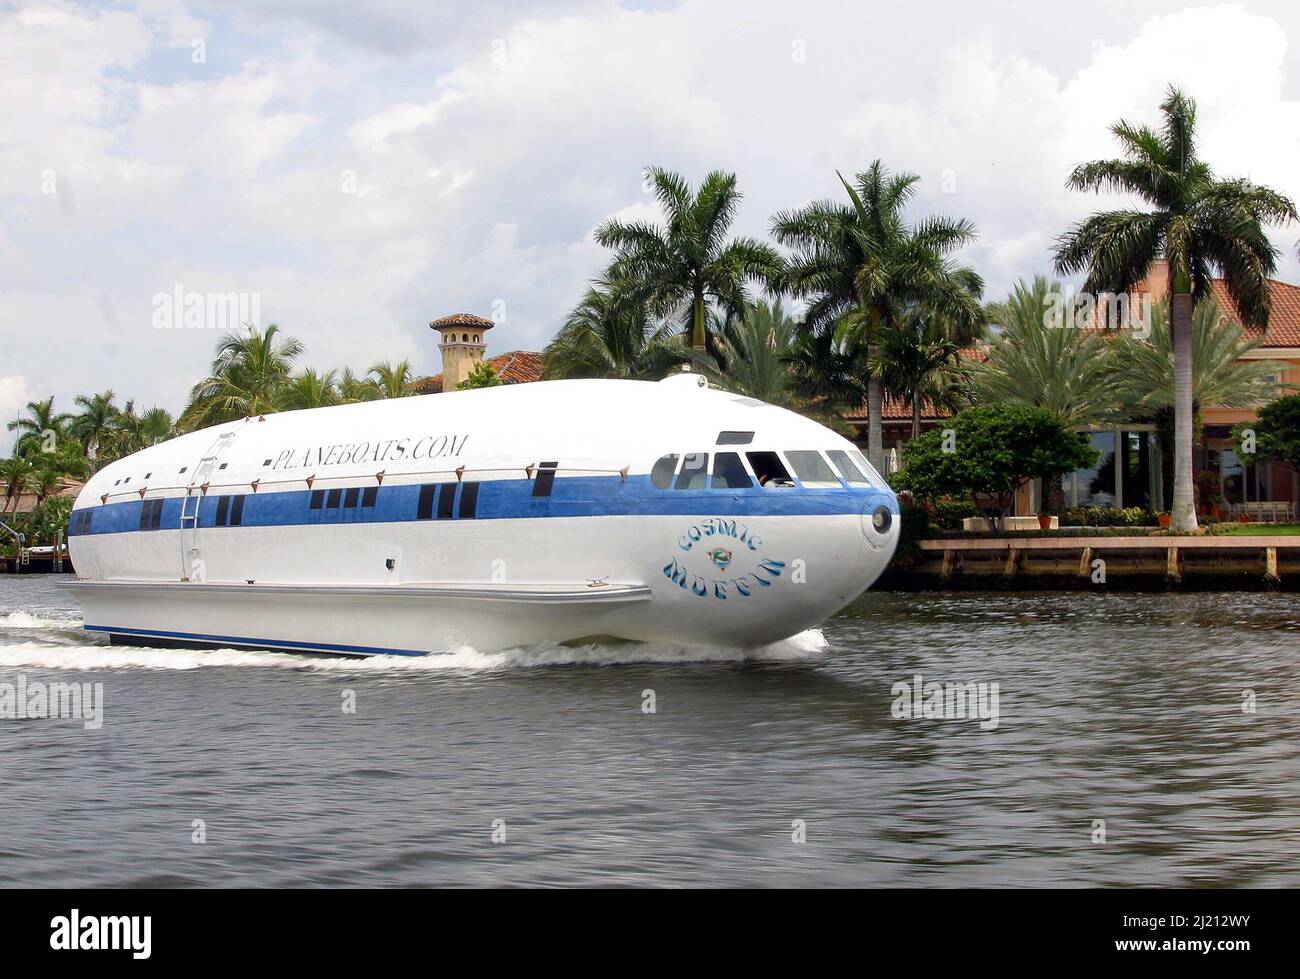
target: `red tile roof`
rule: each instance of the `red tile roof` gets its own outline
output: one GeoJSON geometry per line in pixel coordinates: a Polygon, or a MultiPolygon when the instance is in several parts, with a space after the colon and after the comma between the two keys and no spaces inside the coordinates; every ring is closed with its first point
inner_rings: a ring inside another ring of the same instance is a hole
{"type": "MultiPolygon", "coordinates": [[[[1270,312],[1267,330],[1262,347],[1300,347],[1300,286],[1270,279],[1270,312]]],[[[1239,322],[1240,318],[1227,290],[1225,280],[1214,278],[1211,282],[1211,296],[1227,314],[1239,322]]],[[[1247,329],[1246,334],[1252,338],[1259,336],[1259,329],[1247,329]]]]}
{"type": "MultiPolygon", "coordinates": [[[[507,383],[526,383],[540,380],[543,372],[542,356],[539,352],[529,351],[512,351],[486,360],[492,367],[497,376],[507,383]]],[[[415,387],[420,394],[441,393],[443,389],[443,376],[442,373],[416,381],[415,387]]]]}
{"type": "Polygon", "coordinates": [[[494,323],[490,320],[468,313],[461,312],[449,315],[431,322],[430,327],[434,329],[440,329],[444,327],[465,326],[486,330],[494,327],[494,323]]]}

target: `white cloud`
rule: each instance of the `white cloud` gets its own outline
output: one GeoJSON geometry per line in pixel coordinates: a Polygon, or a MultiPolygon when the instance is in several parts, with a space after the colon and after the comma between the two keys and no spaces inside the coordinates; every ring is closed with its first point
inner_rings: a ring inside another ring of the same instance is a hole
{"type": "MultiPolygon", "coordinates": [[[[1078,16],[1067,10],[990,17],[956,4],[918,30],[914,10],[849,8],[834,2],[689,2],[641,11],[595,0],[555,0],[543,6],[477,5],[459,29],[429,5],[385,0],[362,26],[351,4],[266,0],[232,9],[165,0],[100,11],[35,0],[0,17],[0,61],[12,107],[0,142],[1,368],[19,372],[66,404],[74,392],[104,389],[175,408],[211,358],[215,334],[151,330],[150,298],[173,289],[259,292],[264,316],[307,341],[309,362],[322,367],[410,357],[422,371],[440,369],[427,321],[446,312],[507,310],[492,348],[541,347],[606,258],[590,231],[607,216],[655,216],[639,178],[644,165],[659,162],[697,180],[714,167],[737,171],[745,198],[735,231],[763,236],[772,212],[840,192],[833,170],[859,170],[874,158],[923,175],[917,213],[938,211],[972,218],[983,236],[966,254],[997,295],[1019,277],[1049,270],[1050,240],[1072,220],[1107,201],[1066,191],[1063,180],[1075,162],[1116,152],[1106,127],[1121,116],[1152,123],[1166,83],[1176,80],[1200,101],[1203,153],[1225,174],[1245,174],[1300,198],[1300,105],[1286,34],[1300,25],[1287,7],[1265,18],[1232,6],[1147,14],[1132,4],[1114,4],[1100,40],[1079,36],[1078,16]],[[191,63],[190,38],[205,38],[208,63],[191,63]],[[47,168],[64,182],[41,193],[47,168]]],[[[1283,276],[1297,280],[1294,228],[1276,237],[1289,250],[1283,276]]]]}

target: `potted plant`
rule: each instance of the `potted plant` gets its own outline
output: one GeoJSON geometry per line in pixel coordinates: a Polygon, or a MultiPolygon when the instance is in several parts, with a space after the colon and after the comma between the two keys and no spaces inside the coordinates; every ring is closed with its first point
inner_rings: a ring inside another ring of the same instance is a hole
{"type": "Polygon", "coordinates": [[[1171,514],[1167,512],[1162,512],[1157,515],[1157,519],[1160,527],[1166,529],[1171,526],[1172,520],[1171,514]]]}
{"type": "Polygon", "coordinates": [[[1051,529],[1052,514],[1045,511],[1040,511],[1038,514],[1038,519],[1040,530],[1046,531],[1051,529]]]}

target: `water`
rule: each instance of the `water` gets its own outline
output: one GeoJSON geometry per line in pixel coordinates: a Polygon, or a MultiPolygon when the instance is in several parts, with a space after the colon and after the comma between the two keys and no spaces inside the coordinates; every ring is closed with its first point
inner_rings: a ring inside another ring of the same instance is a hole
{"type": "Polygon", "coordinates": [[[103,682],[104,724],[97,732],[74,720],[0,720],[0,880],[13,886],[562,884],[870,886],[1137,885],[1300,885],[1300,751],[1298,747],[1300,600],[1291,595],[867,595],[823,629],[756,654],[649,647],[523,650],[489,656],[466,649],[442,658],[350,661],[261,654],[111,648],[78,632],[78,611],[50,577],[0,577],[0,680],[103,682]],[[891,717],[891,686],[919,672],[928,680],[999,682],[1000,723],[990,732],[973,720],[902,720],[891,717]],[[1106,843],[1093,842],[1094,820],[1105,820],[1106,843]],[[642,713],[646,690],[655,691],[656,714],[642,713]],[[340,709],[347,690],[356,693],[356,714],[340,709]],[[1241,710],[1246,689],[1255,691],[1256,713],[1241,710]],[[803,820],[807,842],[793,843],[794,820],[803,820]],[[504,820],[505,843],[491,841],[495,820],[504,820]],[[201,819],[207,843],[191,842],[201,819]]]}

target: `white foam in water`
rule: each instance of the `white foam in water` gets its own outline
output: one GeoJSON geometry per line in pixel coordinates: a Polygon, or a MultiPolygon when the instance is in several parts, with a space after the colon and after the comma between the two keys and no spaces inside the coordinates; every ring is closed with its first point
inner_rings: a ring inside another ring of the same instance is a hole
{"type": "MultiPolygon", "coordinates": [[[[330,671],[439,671],[456,670],[470,672],[573,665],[613,666],[638,663],[789,662],[816,660],[830,647],[820,630],[813,629],[768,646],[753,649],[711,648],[655,643],[573,647],[547,644],[486,654],[469,646],[424,657],[376,656],[360,659],[315,657],[311,655],[233,650],[195,650],[93,645],[61,645],[27,642],[0,644],[0,666],[73,670],[144,669],[189,670],[210,667],[266,667],[330,671]]],[[[50,628],[69,628],[71,623],[61,623],[50,628]]]]}
{"type": "Polygon", "coordinates": [[[47,630],[73,630],[82,628],[82,619],[60,619],[42,618],[23,611],[14,611],[0,616],[0,629],[47,630]]]}

